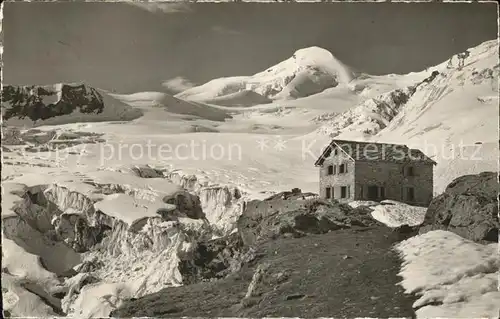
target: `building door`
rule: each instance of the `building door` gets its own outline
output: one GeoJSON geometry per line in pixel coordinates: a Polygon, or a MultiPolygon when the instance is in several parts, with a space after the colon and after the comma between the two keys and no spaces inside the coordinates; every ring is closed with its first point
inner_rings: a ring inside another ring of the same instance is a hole
{"type": "Polygon", "coordinates": [[[369,185],[367,189],[367,198],[368,200],[372,200],[374,201],[378,199],[378,186],[374,185],[369,185]]]}

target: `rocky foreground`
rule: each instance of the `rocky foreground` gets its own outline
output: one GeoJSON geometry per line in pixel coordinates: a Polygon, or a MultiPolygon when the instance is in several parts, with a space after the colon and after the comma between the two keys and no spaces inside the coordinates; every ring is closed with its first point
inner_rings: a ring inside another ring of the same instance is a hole
{"type": "Polygon", "coordinates": [[[401,238],[400,234],[371,218],[369,209],[362,207],[354,209],[346,205],[319,200],[297,191],[278,194],[266,200],[249,202],[238,222],[238,231],[226,237],[200,243],[194,254],[181,259],[179,266],[185,286],[169,288],[141,298],[131,300],[111,315],[117,317],[235,316],[249,317],[284,316],[316,317],[321,316],[366,316],[370,317],[413,316],[412,304],[415,299],[410,295],[405,295],[402,288],[396,285],[400,280],[397,275],[402,261],[390,247],[401,238]]]}
{"type": "MultiPolygon", "coordinates": [[[[390,228],[372,218],[370,208],[363,206],[355,208],[345,205],[309,198],[310,194],[302,194],[297,190],[276,195],[263,201],[249,202],[238,222],[238,231],[228,236],[199,244],[194,254],[182,258],[179,266],[185,286],[165,289],[141,298],[128,300],[123,306],[111,313],[115,317],[175,317],[186,316],[277,317],[281,316],[326,317],[414,317],[417,310],[429,303],[415,303],[417,295],[405,293],[399,284],[402,260],[394,249],[394,244],[415,235],[437,229],[447,229],[479,242],[485,243],[497,240],[492,234],[498,233],[498,210],[491,205],[492,191],[498,188],[496,173],[485,172],[478,175],[463,176],[452,182],[444,194],[437,197],[427,211],[422,226],[390,228]]],[[[441,303],[436,299],[434,306],[441,303]]]]}
{"type": "Polygon", "coordinates": [[[221,280],[201,283],[166,289],[154,294],[128,302],[121,308],[111,314],[116,317],[181,317],[186,316],[235,317],[318,317],[322,316],[343,317],[388,317],[392,316],[405,317],[413,316],[412,304],[415,299],[410,295],[405,295],[402,288],[396,285],[400,280],[397,275],[401,262],[396,253],[389,250],[393,243],[391,231],[384,226],[366,227],[357,226],[348,230],[340,230],[322,235],[310,235],[304,238],[284,238],[264,243],[255,250],[255,259],[243,266],[241,270],[221,280]]]}
{"type": "MultiPolygon", "coordinates": [[[[500,302],[500,295],[497,291],[499,260],[495,254],[498,226],[498,209],[495,204],[496,172],[461,177],[452,182],[444,194],[435,198],[427,211],[396,202],[343,204],[321,200],[314,194],[295,189],[260,200],[250,200],[238,190],[201,184],[196,178],[167,170],[135,166],[102,171],[89,171],[76,176],[54,178],[51,184],[25,184],[4,182],[2,209],[2,286],[4,293],[5,316],[23,316],[116,317],[236,316],[241,317],[286,316],[315,317],[382,317],[397,316],[450,317],[489,317],[500,302]],[[475,295],[469,296],[464,292],[473,290],[475,295]]],[[[14,133],[8,148],[16,148],[16,140],[33,140],[29,147],[43,147],[49,141],[99,137],[43,134],[29,135],[14,133]]]]}

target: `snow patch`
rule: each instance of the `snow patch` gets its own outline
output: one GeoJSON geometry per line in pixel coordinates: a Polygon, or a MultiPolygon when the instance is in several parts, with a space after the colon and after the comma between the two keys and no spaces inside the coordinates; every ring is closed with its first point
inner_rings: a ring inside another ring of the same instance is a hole
{"type": "Polygon", "coordinates": [[[393,228],[398,227],[404,225],[412,226],[416,226],[422,224],[424,220],[425,214],[428,208],[424,207],[411,206],[407,204],[393,201],[382,201],[380,204],[373,207],[373,211],[371,213],[372,217],[388,226],[393,228]]]}
{"type": "Polygon", "coordinates": [[[396,245],[396,250],[400,253],[404,260],[400,274],[403,278],[402,285],[408,293],[415,293],[421,297],[413,305],[416,309],[417,318],[497,318],[500,310],[500,293],[498,289],[498,284],[500,260],[498,254],[498,244],[481,245],[465,239],[451,232],[436,230],[408,239],[396,245]]]}

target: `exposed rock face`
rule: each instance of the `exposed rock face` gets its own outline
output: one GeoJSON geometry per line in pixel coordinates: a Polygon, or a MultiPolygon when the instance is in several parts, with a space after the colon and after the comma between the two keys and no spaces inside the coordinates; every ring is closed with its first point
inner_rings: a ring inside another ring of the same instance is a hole
{"type": "Polygon", "coordinates": [[[498,189],[497,173],[491,172],[485,172],[475,175],[468,175],[459,177],[449,184],[444,193],[433,199],[426,213],[425,219],[420,230],[420,234],[431,230],[440,229],[451,231],[465,238],[475,241],[498,241],[498,231],[499,227],[497,198],[498,194],[498,189]]]}
{"type": "MultiPolygon", "coordinates": [[[[3,135],[2,140],[3,145],[15,146],[18,150],[21,149],[25,152],[42,152],[60,150],[77,145],[84,144],[92,144],[104,142],[101,134],[86,132],[77,132],[70,130],[45,130],[31,129],[23,131],[15,127],[4,127],[2,130],[3,135]]],[[[5,151],[11,151],[9,148],[5,151]]]]}
{"type": "Polygon", "coordinates": [[[5,85],[2,90],[2,113],[4,121],[7,125],[29,127],[44,125],[56,125],[81,122],[128,121],[141,117],[143,113],[140,109],[132,107],[114,98],[106,92],[82,83],[60,83],[51,85],[39,86],[34,85],[28,86],[19,86],[5,85]]]}
{"type": "Polygon", "coordinates": [[[51,87],[31,86],[14,86],[8,85],[3,87],[2,94],[2,106],[6,106],[3,115],[5,120],[15,117],[22,118],[29,117],[32,121],[45,120],[54,117],[69,114],[76,109],[83,113],[93,113],[98,114],[103,111],[104,105],[102,95],[95,89],[82,84],[76,85],[62,84],[58,90],[51,87]]]}

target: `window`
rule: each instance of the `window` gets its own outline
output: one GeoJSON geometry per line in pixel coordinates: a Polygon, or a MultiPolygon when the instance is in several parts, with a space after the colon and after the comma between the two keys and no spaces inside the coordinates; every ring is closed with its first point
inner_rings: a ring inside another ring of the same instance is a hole
{"type": "Polygon", "coordinates": [[[368,185],[367,188],[367,199],[370,200],[374,201],[378,199],[378,193],[379,189],[378,186],[374,185],[368,185]]]}
{"type": "Polygon", "coordinates": [[[414,188],[412,187],[407,187],[406,192],[407,201],[412,202],[415,200],[414,188]]]}
{"type": "Polygon", "coordinates": [[[339,149],[335,148],[334,153],[335,156],[338,155],[338,150],[339,149]]]}
{"type": "Polygon", "coordinates": [[[329,199],[332,197],[331,194],[331,189],[330,187],[326,187],[326,198],[329,199]]]}
{"type": "Polygon", "coordinates": [[[330,165],[328,167],[328,175],[332,175],[333,173],[333,167],[334,166],[330,165]]]}
{"type": "Polygon", "coordinates": [[[406,174],[404,175],[409,176],[415,176],[414,173],[414,167],[410,166],[408,167],[406,167],[406,174]]]}
{"type": "Polygon", "coordinates": [[[347,188],[346,186],[342,186],[341,189],[341,198],[347,198],[347,188]]]}
{"type": "Polygon", "coordinates": [[[383,199],[381,200],[385,199],[385,188],[386,187],[382,186],[380,188],[380,199],[383,199]]]}
{"type": "Polygon", "coordinates": [[[339,167],[339,174],[346,173],[347,171],[346,166],[345,164],[341,164],[339,167]]]}

